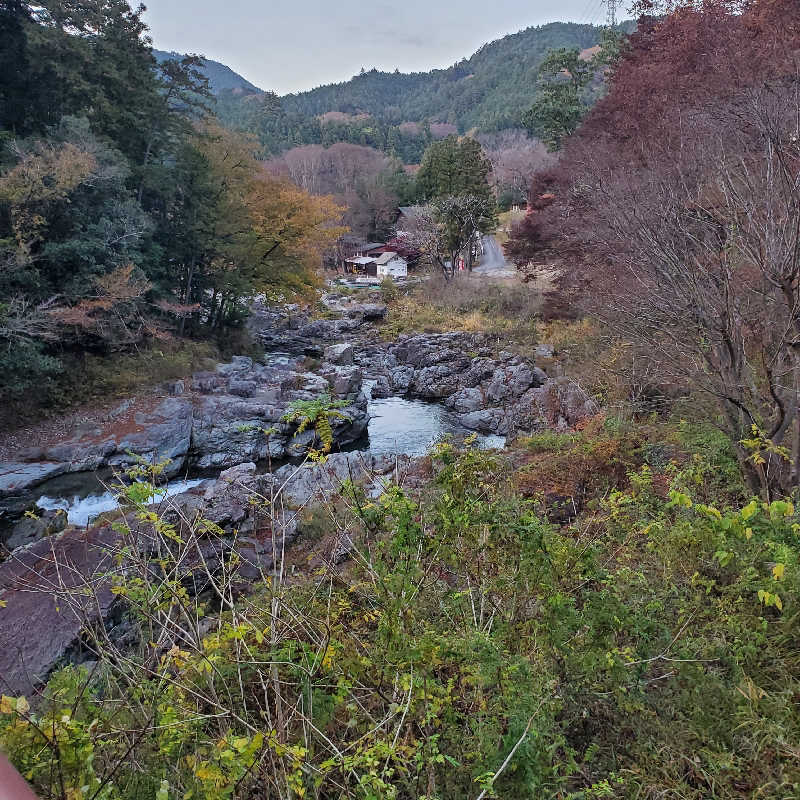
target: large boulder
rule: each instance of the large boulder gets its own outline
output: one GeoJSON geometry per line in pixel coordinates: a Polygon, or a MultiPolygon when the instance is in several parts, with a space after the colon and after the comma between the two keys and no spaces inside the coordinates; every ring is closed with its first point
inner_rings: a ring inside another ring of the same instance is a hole
{"type": "Polygon", "coordinates": [[[464,388],[452,395],[447,401],[446,405],[459,414],[465,414],[477,411],[485,407],[486,401],[483,392],[478,388],[464,388]]]}
{"type": "Polygon", "coordinates": [[[507,435],[510,430],[510,425],[509,414],[504,409],[498,408],[489,408],[459,415],[459,421],[464,427],[477,432],[488,434],[507,435]]]}
{"type": "Polygon", "coordinates": [[[108,583],[94,578],[115,568],[114,545],[118,537],[109,527],[88,531],[69,530],[54,537],[39,540],[28,547],[17,549],[0,567],[0,600],[4,605],[0,610],[0,674],[3,678],[4,692],[13,695],[30,695],[44,682],[55,668],[69,660],[70,655],[78,650],[84,625],[94,625],[110,617],[115,598],[108,583]]]}
{"type": "Polygon", "coordinates": [[[55,462],[45,461],[38,463],[7,462],[0,464],[0,516],[21,514],[32,504],[36,487],[48,480],[63,474],[69,470],[69,464],[64,462],[55,462]]]}
{"type": "Polygon", "coordinates": [[[515,432],[530,432],[547,428],[565,430],[573,427],[586,418],[596,415],[600,411],[597,403],[578,384],[564,376],[547,380],[542,386],[530,390],[524,394],[514,406],[512,426],[515,432]]]}
{"type": "Polygon", "coordinates": [[[343,343],[330,346],[325,349],[325,361],[334,364],[339,365],[350,366],[354,364],[354,349],[352,345],[348,343],[343,343]]]}
{"type": "Polygon", "coordinates": [[[279,459],[284,457],[289,428],[281,421],[286,411],[285,405],[272,405],[225,395],[205,397],[198,405],[193,420],[192,437],[192,458],[200,469],[225,468],[248,462],[259,462],[268,458],[279,459]]]}
{"type": "Polygon", "coordinates": [[[361,391],[363,376],[361,368],[353,366],[344,366],[324,365],[320,370],[320,375],[328,381],[331,395],[337,398],[346,398],[355,399],[361,391]]]}
{"type": "MultiPolygon", "coordinates": [[[[61,532],[67,527],[67,515],[65,511],[59,509],[54,511],[44,511],[38,516],[32,514],[25,517],[13,525],[4,543],[7,550],[12,551],[61,532]]],[[[2,532],[0,532],[0,539],[2,539],[2,532]]]]}
{"type": "Polygon", "coordinates": [[[274,502],[278,501],[285,502],[291,508],[300,509],[314,502],[320,502],[328,499],[339,491],[343,482],[347,480],[366,485],[375,490],[380,489],[386,480],[380,480],[396,469],[397,463],[395,458],[390,456],[378,456],[367,453],[352,452],[331,454],[323,463],[307,463],[300,466],[287,465],[274,472],[273,479],[276,493],[274,502]]]}

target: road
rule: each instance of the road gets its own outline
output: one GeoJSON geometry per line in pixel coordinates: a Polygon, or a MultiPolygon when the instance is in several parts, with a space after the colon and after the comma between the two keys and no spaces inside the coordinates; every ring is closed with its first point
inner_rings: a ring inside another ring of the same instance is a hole
{"type": "Polygon", "coordinates": [[[473,273],[493,278],[508,278],[517,276],[517,272],[513,265],[507,262],[502,249],[494,236],[488,235],[483,237],[484,253],[480,260],[480,264],[473,268],[473,273]]]}

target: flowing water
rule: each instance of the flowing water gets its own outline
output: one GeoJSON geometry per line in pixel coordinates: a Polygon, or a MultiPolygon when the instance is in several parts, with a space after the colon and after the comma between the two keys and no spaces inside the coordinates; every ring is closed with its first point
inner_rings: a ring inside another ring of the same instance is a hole
{"type": "MultiPolygon", "coordinates": [[[[119,505],[117,498],[118,493],[105,486],[92,474],[75,474],[74,478],[82,478],[83,486],[74,481],[74,487],[68,495],[58,490],[56,485],[46,486],[47,493],[41,496],[36,504],[41,510],[66,510],[69,525],[86,526],[102,513],[115,510],[119,505]]],[[[199,485],[204,479],[193,479],[189,480],[175,480],[160,488],[154,496],[151,502],[156,503],[168,497],[177,495],[199,485]]]]}
{"type": "MultiPolygon", "coordinates": [[[[397,397],[390,398],[369,400],[369,412],[371,416],[368,428],[368,443],[364,442],[364,449],[379,455],[391,454],[415,457],[425,455],[435,443],[448,436],[460,440],[473,433],[460,425],[456,417],[441,404],[397,397]]],[[[42,510],[65,510],[70,525],[85,526],[101,514],[118,508],[116,481],[111,475],[99,476],[93,473],[77,473],[57,478],[44,484],[37,505],[42,510]]],[[[202,483],[204,478],[173,480],[160,490],[152,502],[182,493],[202,483]]],[[[504,448],[506,437],[479,435],[475,442],[482,448],[504,448]]],[[[286,354],[273,354],[271,363],[288,363],[292,358],[286,354]]],[[[364,380],[364,391],[369,398],[374,381],[364,380]]]]}
{"type": "MultiPolygon", "coordinates": [[[[440,404],[397,397],[369,400],[370,423],[368,427],[369,451],[375,454],[400,454],[414,457],[425,455],[435,443],[447,436],[462,439],[473,433],[459,424],[457,417],[440,404]]],[[[484,449],[505,448],[505,436],[477,435],[476,443],[484,449]]],[[[364,390],[369,398],[373,381],[364,381],[364,390]]]]}

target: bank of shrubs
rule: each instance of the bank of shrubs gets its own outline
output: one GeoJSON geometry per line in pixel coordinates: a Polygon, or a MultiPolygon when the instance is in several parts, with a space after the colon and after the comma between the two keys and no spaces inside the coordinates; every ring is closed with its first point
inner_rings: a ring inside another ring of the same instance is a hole
{"type": "MultiPolygon", "coordinates": [[[[347,567],[312,570],[288,558],[250,594],[236,593],[232,559],[200,601],[172,569],[194,535],[210,540],[220,533],[204,522],[182,532],[140,507],[137,523],[120,524],[126,568],[110,576],[131,620],[133,635],[123,647],[96,629],[86,633],[91,666],[65,669],[53,676],[41,698],[2,698],[0,744],[43,798],[360,798],[752,798],[791,798],[800,792],[798,691],[798,517],[791,502],[749,499],[739,484],[720,486],[718,475],[737,467],[722,438],[690,428],[672,429],[670,458],[655,440],[625,445],[625,431],[610,423],[591,433],[538,437],[507,458],[473,449],[436,448],[429,489],[410,493],[391,486],[378,501],[345,484],[339,504],[328,509],[329,526],[353,537],[358,547],[347,567]],[[581,514],[560,526],[549,522],[545,494],[518,489],[531,459],[584,458],[588,451],[611,480],[593,485],[581,514]],[[151,530],[160,547],[161,570],[143,567],[133,546],[135,528],[151,530]],[[687,443],[713,443],[693,453],[687,443]]],[[[134,506],[149,493],[133,486],[126,501],[134,506]]]]}

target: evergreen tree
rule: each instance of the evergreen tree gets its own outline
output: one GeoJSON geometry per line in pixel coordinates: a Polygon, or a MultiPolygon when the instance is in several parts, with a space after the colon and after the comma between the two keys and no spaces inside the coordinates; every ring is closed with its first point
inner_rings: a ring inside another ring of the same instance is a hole
{"type": "Polygon", "coordinates": [[[20,0],[0,0],[0,130],[4,129],[20,134],[26,133],[26,128],[29,88],[29,68],[27,48],[26,29],[31,23],[29,8],[20,0]]]}
{"type": "Polygon", "coordinates": [[[417,175],[417,192],[420,199],[426,201],[442,197],[468,194],[478,196],[487,200],[492,196],[489,181],[491,166],[479,143],[470,137],[459,138],[455,136],[450,136],[429,146],[424,155],[420,169],[417,175]]]}
{"type": "Polygon", "coordinates": [[[553,150],[559,149],[564,139],[576,130],[588,108],[582,97],[584,90],[593,78],[595,68],[592,62],[581,59],[578,49],[561,48],[550,52],[540,67],[538,84],[539,88],[535,102],[523,117],[523,121],[530,134],[542,140],[553,150]]]}

